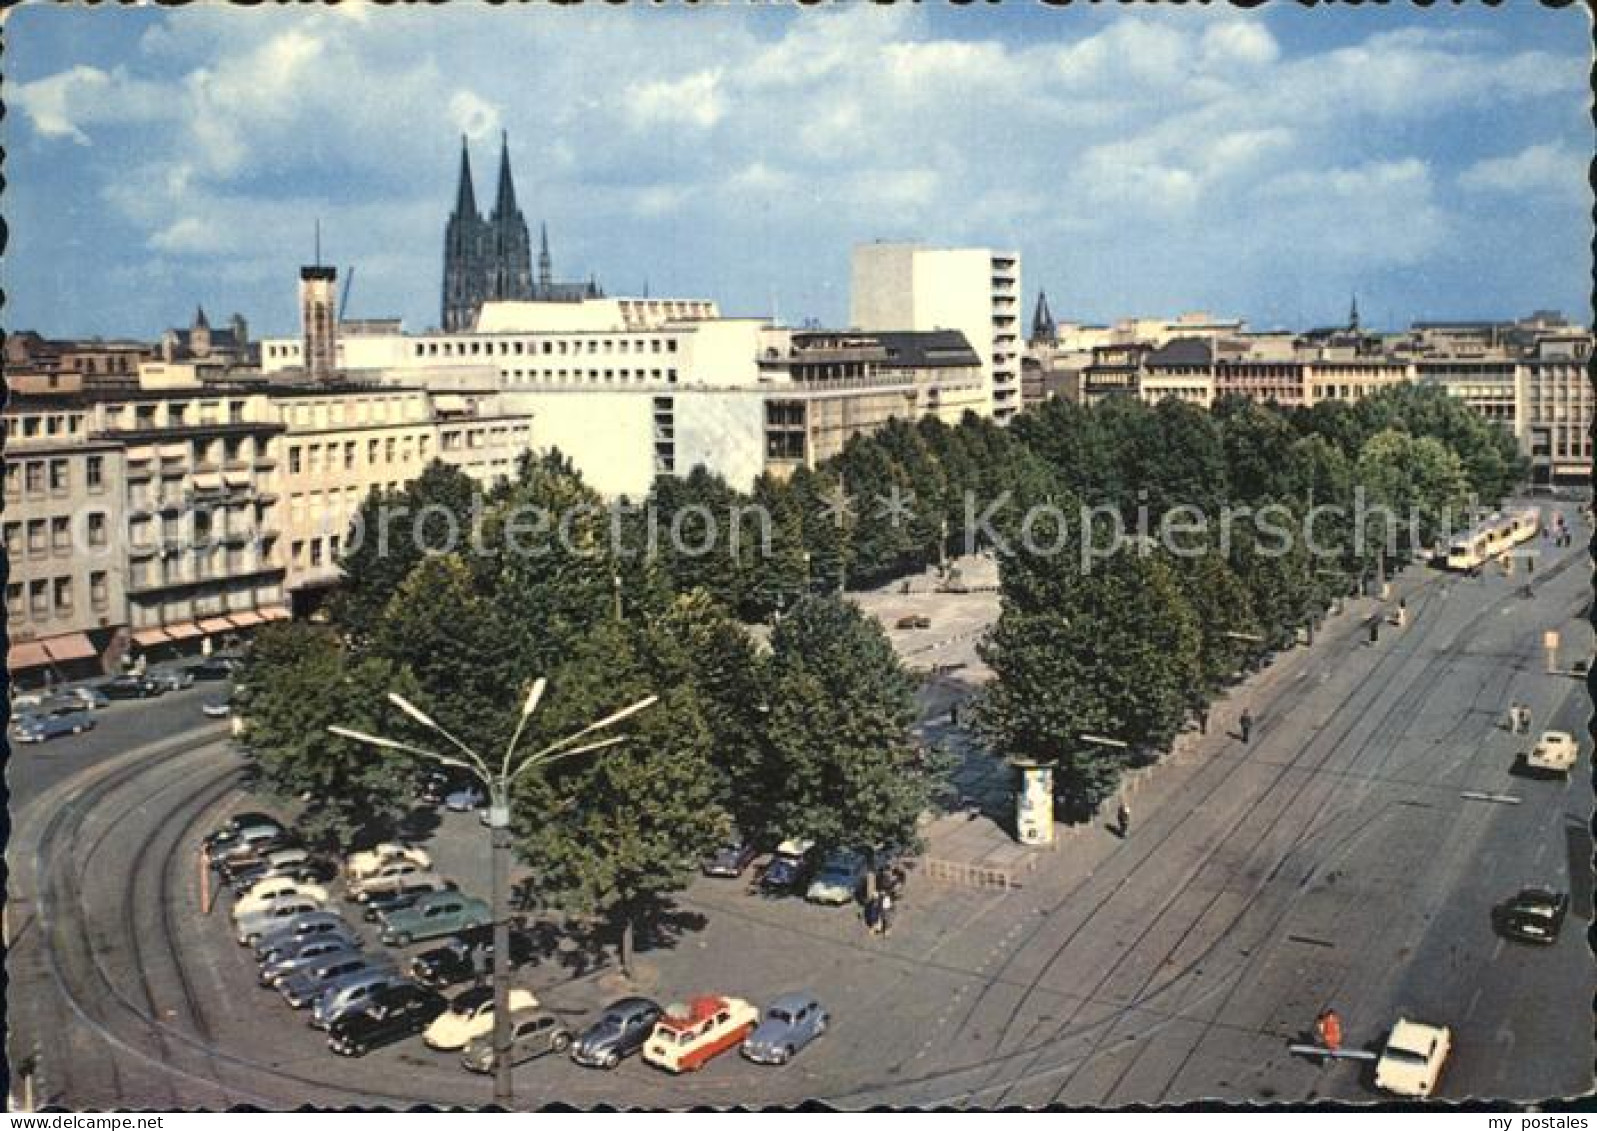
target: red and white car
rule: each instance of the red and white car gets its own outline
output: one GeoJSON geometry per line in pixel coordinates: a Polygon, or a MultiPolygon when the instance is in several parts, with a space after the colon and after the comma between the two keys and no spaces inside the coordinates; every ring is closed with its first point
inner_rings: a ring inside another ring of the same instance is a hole
{"type": "Polygon", "coordinates": [[[673,1005],[659,1021],[642,1050],[643,1059],[667,1071],[679,1073],[697,1070],[717,1055],[735,1048],[759,1025],[759,1013],[755,1006],[739,998],[706,995],[693,999],[687,1006],[673,1005]]]}

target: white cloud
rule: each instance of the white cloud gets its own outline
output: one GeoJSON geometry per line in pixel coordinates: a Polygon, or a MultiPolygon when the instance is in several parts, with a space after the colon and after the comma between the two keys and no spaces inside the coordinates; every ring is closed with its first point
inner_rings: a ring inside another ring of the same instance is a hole
{"type": "MultiPolygon", "coordinates": [[[[338,11],[192,9],[166,17],[135,43],[12,89],[38,149],[114,144],[122,158],[73,190],[100,201],[136,234],[137,253],[184,257],[185,269],[217,266],[222,256],[282,262],[281,233],[320,215],[349,241],[363,281],[404,249],[426,248],[425,270],[388,284],[433,319],[435,247],[453,197],[458,135],[471,136],[479,202],[491,198],[497,131],[508,130],[520,201],[530,220],[550,219],[558,273],[606,272],[602,255],[658,280],[667,268],[640,257],[691,258],[712,293],[749,268],[734,258],[756,245],[790,268],[817,247],[845,264],[848,241],[893,231],[1023,248],[1029,283],[1068,274],[1085,288],[1114,283],[1080,258],[1076,241],[1090,237],[1105,259],[1179,277],[1182,261],[1225,262],[1226,282],[1272,292],[1278,271],[1313,272],[1307,252],[1333,263],[1415,264],[1438,251],[1497,192],[1553,193],[1578,158],[1584,61],[1526,49],[1482,31],[1465,35],[1419,27],[1381,33],[1332,51],[1283,45],[1258,18],[1202,13],[1166,18],[1140,13],[1091,25],[1060,19],[1057,32],[1023,41],[985,20],[952,33],[907,6],[787,14],[706,9],[689,22],[649,13],[570,11],[555,20],[481,11],[388,9],[361,21],[347,4],[338,11]],[[1556,139],[1464,169],[1446,153],[1448,130],[1527,136],[1556,139]]],[[[812,292],[834,294],[839,280],[814,278],[812,292]]]]}
{"type": "Polygon", "coordinates": [[[1511,195],[1544,194],[1566,199],[1590,200],[1590,189],[1587,178],[1589,158],[1559,143],[1539,143],[1530,146],[1515,154],[1481,160],[1459,174],[1459,184],[1467,190],[1511,195]]]}

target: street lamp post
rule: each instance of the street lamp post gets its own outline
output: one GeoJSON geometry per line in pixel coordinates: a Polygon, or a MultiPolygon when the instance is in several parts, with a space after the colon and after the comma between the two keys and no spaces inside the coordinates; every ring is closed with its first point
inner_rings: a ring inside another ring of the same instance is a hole
{"type": "Polygon", "coordinates": [[[625,741],[626,735],[582,741],[656,703],[658,696],[650,695],[517,761],[514,756],[527,722],[538,706],[547,683],[541,676],[531,684],[514,732],[497,769],[423,711],[397,693],[390,692],[387,699],[417,723],[447,740],[464,758],[442,754],[399,741],[338,726],[328,726],[330,734],[379,748],[406,752],[470,773],[487,789],[491,855],[493,965],[492,974],[494,1004],[492,1050],[495,1103],[508,1109],[514,1100],[510,1060],[510,961],[509,944],[510,798],[513,785],[528,769],[564,758],[598,751],[625,741]]]}

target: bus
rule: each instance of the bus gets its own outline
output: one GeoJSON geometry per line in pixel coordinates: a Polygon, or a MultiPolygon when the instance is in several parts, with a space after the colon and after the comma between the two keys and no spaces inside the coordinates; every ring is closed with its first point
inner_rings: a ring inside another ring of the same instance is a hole
{"type": "Polygon", "coordinates": [[[1495,514],[1463,533],[1452,538],[1448,544],[1445,556],[1445,567],[1451,570],[1467,571],[1475,569],[1513,549],[1517,545],[1535,538],[1540,530],[1540,512],[1535,508],[1524,508],[1495,514]]]}

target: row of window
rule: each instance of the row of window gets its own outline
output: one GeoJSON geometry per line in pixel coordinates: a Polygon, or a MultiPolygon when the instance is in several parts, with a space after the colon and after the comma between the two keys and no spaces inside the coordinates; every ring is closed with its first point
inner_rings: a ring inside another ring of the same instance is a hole
{"type": "Polygon", "coordinates": [[[222,402],[196,402],[174,400],[156,404],[136,403],[113,410],[111,427],[132,427],[139,430],[149,430],[164,427],[179,427],[216,425],[223,422],[224,410],[227,423],[246,423],[246,406],[244,401],[228,401],[224,407],[222,402]]]}
{"type": "Polygon", "coordinates": [[[675,337],[661,338],[631,339],[544,339],[540,341],[520,340],[419,341],[414,344],[413,353],[418,357],[494,356],[496,344],[498,356],[520,356],[540,354],[547,356],[577,354],[673,354],[678,352],[678,341],[675,337]]]}
{"type": "Polygon", "coordinates": [[[331,425],[400,422],[426,419],[425,395],[417,393],[340,397],[327,401],[287,404],[280,409],[283,422],[295,428],[324,428],[331,425]]]}
{"type": "Polygon", "coordinates": [[[214,580],[220,581],[256,573],[266,565],[262,558],[239,547],[213,547],[208,551],[201,551],[191,556],[173,556],[135,561],[130,569],[129,582],[133,589],[192,584],[199,581],[214,580]]]}
{"type": "Polygon", "coordinates": [[[31,414],[5,417],[5,432],[7,440],[58,437],[75,437],[83,432],[83,413],[53,413],[48,414],[31,414]]]}
{"type": "MultiPolygon", "coordinates": [[[[289,446],[288,452],[288,469],[291,474],[317,474],[323,471],[325,454],[325,470],[356,470],[359,447],[357,440],[289,446]]],[[[392,464],[397,461],[407,464],[418,458],[425,462],[431,456],[431,437],[424,434],[398,437],[371,438],[366,441],[366,466],[371,467],[379,463],[392,464]]]]}
{"type": "MultiPolygon", "coordinates": [[[[68,554],[73,550],[71,520],[66,516],[57,516],[47,519],[32,519],[25,522],[4,523],[4,544],[9,559],[16,560],[24,556],[41,557],[51,552],[68,554]]],[[[106,514],[95,512],[86,516],[85,533],[89,546],[99,548],[106,547],[108,528],[106,514]]]]}
{"type": "MultiPolygon", "coordinates": [[[[15,501],[24,497],[39,498],[46,495],[63,496],[69,494],[72,488],[71,462],[67,457],[35,460],[7,461],[5,469],[5,498],[15,501]]],[[[94,455],[84,458],[85,488],[92,492],[104,491],[104,456],[94,455]]]]}
{"type": "MultiPolygon", "coordinates": [[[[54,617],[70,617],[74,611],[74,578],[69,575],[8,583],[6,590],[8,618],[14,621],[28,620],[39,621],[54,617]]],[[[90,601],[92,609],[97,613],[106,611],[109,606],[108,574],[104,571],[95,571],[90,574],[90,601]]]]}
{"type": "Polygon", "coordinates": [[[678,381],[678,372],[674,367],[663,371],[659,369],[643,370],[582,369],[500,370],[502,378],[512,383],[525,384],[531,382],[581,382],[585,379],[590,385],[601,380],[608,382],[619,380],[626,381],[663,380],[673,384],[678,381]]]}
{"type": "Polygon", "coordinates": [[[340,550],[341,538],[337,535],[330,535],[324,538],[319,537],[305,541],[298,540],[293,542],[291,548],[291,564],[294,569],[313,568],[336,564],[340,550]]]}

